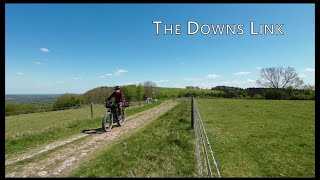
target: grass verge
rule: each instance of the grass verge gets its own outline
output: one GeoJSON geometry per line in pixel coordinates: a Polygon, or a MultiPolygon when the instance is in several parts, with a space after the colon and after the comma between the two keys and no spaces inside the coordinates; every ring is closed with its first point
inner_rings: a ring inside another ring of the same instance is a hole
{"type": "Polygon", "coordinates": [[[190,101],[182,100],[180,104],[175,108],[156,120],[152,122],[141,130],[123,139],[96,155],[96,157],[82,165],[68,175],[71,177],[190,177],[195,176],[196,168],[196,161],[194,149],[194,133],[190,126],[190,101]]]}

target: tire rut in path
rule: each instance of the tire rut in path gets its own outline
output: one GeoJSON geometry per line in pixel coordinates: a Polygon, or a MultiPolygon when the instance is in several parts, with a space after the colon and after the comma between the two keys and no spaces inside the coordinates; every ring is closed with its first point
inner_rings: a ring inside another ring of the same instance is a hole
{"type": "Polygon", "coordinates": [[[117,139],[122,135],[129,133],[133,130],[137,128],[141,128],[147,125],[148,123],[164,114],[171,109],[175,107],[179,103],[172,101],[167,101],[156,107],[148,110],[147,109],[148,113],[143,113],[139,116],[135,116],[131,121],[125,122],[124,126],[118,128],[114,128],[110,131],[102,134],[97,134],[91,135],[87,138],[77,145],[72,144],[72,143],[68,146],[61,149],[50,154],[48,158],[43,159],[37,162],[31,162],[21,166],[18,171],[12,172],[5,176],[8,177],[55,177],[60,176],[69,172],[77,167],[88,158],[97,150],[99,150],[105,147],[109,144],[117,139]]]}

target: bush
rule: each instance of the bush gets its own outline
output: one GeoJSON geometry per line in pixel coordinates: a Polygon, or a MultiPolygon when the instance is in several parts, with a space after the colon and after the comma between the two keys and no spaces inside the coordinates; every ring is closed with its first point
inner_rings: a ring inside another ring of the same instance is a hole
{"type": "Polygon", "coordinates": [[[256,99],[262,99],[262,96],[259,94],[255,94],[254,97],[256,99]]]}
{"type": "Polygon", "coordinates": [[[282,99],[283,95],[281,92],[278,92],[273,90],[269,90],[266,92],[265,99],[279,99],[277,100],[282,99]]]}
{"type": "Polygon", "coordinates": [[[237,98],[238,96],[238,94],[236,92],[232,91],[226,91],[225,93],[224,91],[223,97],[226,98],[237,98]]]}
{"type": "Polygon", "coordinates": [[[83,98],[75,94],[63,94],[65,95],[61,95],[56,101],[53,106],[55,108],[74,107],[81,106],[81,105],[83,102],[83,98]]]}

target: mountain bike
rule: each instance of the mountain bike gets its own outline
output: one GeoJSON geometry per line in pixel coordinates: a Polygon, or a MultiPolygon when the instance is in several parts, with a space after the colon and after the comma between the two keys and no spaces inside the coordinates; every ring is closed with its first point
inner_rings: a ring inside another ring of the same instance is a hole
{"type": "Polygon", "coordinates": [[[102,130],[105,132],[107,132],[111,130],[115,122],[119,125],[117,126],[121,126],[124,124],[125,118],[125,113],[124,108],[121,108],[121,114],[118,115],[118,108],[116,103],[111,101],[107,102],[104,102],[106,108],[108,108],[108,109],[104,115],[102,122],[102,130]]]}

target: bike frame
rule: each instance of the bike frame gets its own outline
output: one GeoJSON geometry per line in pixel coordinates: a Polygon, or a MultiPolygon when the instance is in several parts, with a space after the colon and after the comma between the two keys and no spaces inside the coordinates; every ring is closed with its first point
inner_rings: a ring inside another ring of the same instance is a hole
{"type": "Polygon", "coordinates": [[[114,120],[119,121],[118,117],[117,108],[118,108],[116,104],[113,104],[112,107],[109,107],[108,112],[110,112],[113,116],[114,120]]]}

